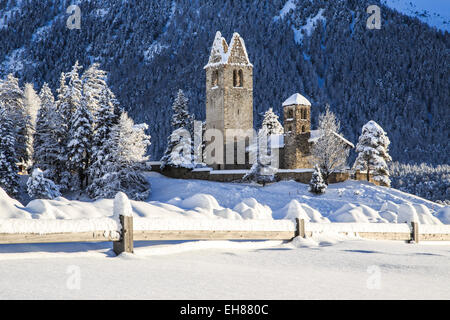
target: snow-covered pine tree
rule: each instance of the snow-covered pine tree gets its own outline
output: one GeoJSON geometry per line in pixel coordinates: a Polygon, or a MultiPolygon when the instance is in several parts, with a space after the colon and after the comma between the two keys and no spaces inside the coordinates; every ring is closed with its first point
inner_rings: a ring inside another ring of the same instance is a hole
{"type": "Polygon", "coordinates": [[[14,121],[10,118],[10,114],[6,108],[0,103],[0,187],[4,189],[7,194],[12,197],[17,197],[19,190],[18,177],[18,168],[16,164],[17,160],[15,147],[16,143],[15,138],[14,121]]]}
{"type": "Polygon", "coordinates": [[[58,90],[57,109],[60,116],[60,120],[58,132],[59,150],[59,163],[58,167],[59,171],[57,182],[63,191],[70,189],[69,186],[74,187],[71,164],[69,154],[70,154],[68,146],[72,139],[75,131],[72,127],[74,123],[74,114],[82,102],[82,83],[79,76],[80,67],[77,60],[70,72],[66,74],[62,73],[60,79],[60,86],[58,90]]]}
{"type": "Polygon", "coordinates": [[[96,185],[100,188],[91,188],[92,195],[96,198],[114,198],[117,192],[121,191],[127,194],[131,199],[138,200],[145,200],[150,193],[150,184],[142,174],[143,163],[149,158],[145,155],[151,138],[143,132],[147,129],[147,124],[141,124],[135,125],[132,119],[124,112],[119,119],[119,123],[112,128],[109,139],[105,143],[105,148],[109,151],[104,162],[104,175],[96,181],[96,185]]]}
{"type": "Polygon", "coordinates": [[[58,143],[57,150],[58,148],[58,157],[55,175],[55,182],[59,184],[62,191],[68,190],[70,182],[70,174],[66,166],[67,160],[67,145],[69,137],[69,125],[72,111],[71,113],[68,97],[67,75],[65,73],[61,73],[59,83],[59,87],[57,90],[56,110],[55,119],[55,133],[58,143]]]}
{"type": "Polygon", "coordinates": [[[378,125],[375,121],[371,120],[362,127],[362,132],[355,150],[359,154],[354,164],[354,170],[366,170],[367,174],[367,180],[369,181],[370,177],[370,173],[372,173],[374,181],[378,181],[387,186],[390,186],[389,172],[387,162],[393,160],[389,154],[389,147],[390,141],[382,127],[378,125]]]}
{"type": "Polygon", "coordinates": [[[24,102],[24,95],[23,91],[19,86],[18,79],[11,74],[10,73],[0,87],[0,101],[9,114],[9,118],[13,121],[13,128],[15,128],[15,148],[19,166],[23,170],[27,170],[32,163],[32,140],[33,128],[30,115],[27,113],[24,102]]]}
{"type": "Polygon", "coordinates": [[[327,185],[328,183],[328,179],[331,174],[337,170],[344,169],[348,158],[349,150],[347,146],[339,136],[340,132],[340,123],[337,119],[334,113],[330,111],[329,107],[327,104],[325,112],[320,114],[318,128],[320,135],[311,148],[312,161],[320,167],[323,179],[327,185]]]}
{"type": "Polygon", "coordinates": [[[251,147],[256,148],[256,160],[253,164],[250,170],[246,174],[243,178],[243,181],[253,181],[257,183],[263,184],[264,187],[266,183],[274,182],[276,180],[275,175],[277,173],[277,169],[271,165],[273,160],[271,155],[270,142],[267,129],[268,128],[264,127],[259,130],[256,143],[251,147]]]}
{"type": "Polygon", "coordinates": [[[87,102],[87,105],[92,115],[96,114],[99,107],[100,100],[104,90],[108,87],[106,81],[106,71],[101,70],[98,63],[93,63],[83,74],[81,80],[83,84],[83,94],[87,102]]]}
{"type": "Polygon", "coordinates": [[[41,101],[39,96],[34,89],[33,84],[29,83],[26,83],[24,87],[24,101],[25,109],[30,116],[33,127],[34,129],[35,125],[38,111],[41,106],[41,101]]]}
{"type": "Polygon", "coordinates": [[[262,128],[266,128],[264,129],[266,130],[268,135],[284,134],[284,130],[283,127],[278,120],[278,116],[273,112],[272,108],[270,108],[265,112],[264,117],[262,124],[262,128]]]}
{"type": "Polygon", "coordinates": [[[53,199],[57,197],[61,196],[60,190],[58,185],[57,185],[51,180],[44,177],[44,173],[39,168],[35,168],[32,173],[27,182],[27,191],[30,197],[36,199],[53,199]]]}
{"type": "Polygon", "coordinates": [[[59,115],[56,111],[55,101],[51,90],[45,82],[39,94],[41,106],[37,114],[36,125],[34,137],[34,166],[40,168],[45,171],[46,176],[54,180],[57,175],[57,170],[59,153],[58,142],[58,138],[57,134],[58,130],[59,115]]]}
{"type": "Polygon", "coordinates": [[[67,146],[68,156],[68,160],[67,165],[71,172],[78,174],[78,180],[80,184],[80,189],[87,185],[88,180],[87,171],[89,167],[92,151],[93,119],[92,115],[87,105],[87,100],[83,97],[81,102],[77,107],[70,120],[70,129],[69,133],[70,139],[67,146]]]}
{"type": "Polygon", "coordinates": [[[323,179],[320,169],[318,165],[316,165],[313,172],[312,177],[309,183],[309,191],[313,193],[320,194],[325,193],[327,186],[323,179]]]}
{"type": "Polygon", "coordinates": [[[104,187],[103,182],[104,184],[103,176],[107,173],[106,168],[106,162],[110,152],[109,148],[111,147],[109,141],[111,135],[111,131],[114,126],[118,124],[118,120],[114,110],[115,110],[114,103],[114,97],[108,89],[104,88],[101,93],[99,99],[99,107],[94,117],[95,119],[94,132],[92,144],[92,151],[91,164],[89,168],[90,184],[88,188],[88,193],[92,198],[96,198],[99,190],[104,187]]]}
{"type": "Polygon", "coordinates": [[[171,126],[173,130],[175,130],[180,128],[184,128],[189,130],[192,125],[193,118],[190,114],[188,110],[188,103],[189,101],[182,90],[180,88],[172,106],[173,114],[172,113],[171,126]]]}
{"type": "Polygon", "coordinates": [[[181,89],[178,92],[172,107],[173,113],[171,123],[173,131],[168,138],[167,147],[163,156],[161,159],[161,169],[163,170],[167,167],[175,167],[194,168],[194,154],[192,137],[193,117],[189,114],[188,107],[188,100],[181,89]]]}

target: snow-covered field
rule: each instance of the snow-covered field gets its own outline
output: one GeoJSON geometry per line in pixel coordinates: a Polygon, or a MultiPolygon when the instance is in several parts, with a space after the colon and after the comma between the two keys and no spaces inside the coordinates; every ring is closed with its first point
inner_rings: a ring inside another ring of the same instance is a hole
{"type": "MultiPolygon", "coordinates": [[[[450,206],[445,206],[390,188],[378,187],[363,181],[350,181],[330,185],[324,195],[314,195],[309,192],[307,185],[291,181],[283,181],[263,187],[249,184],[212,182],[208,181],[171,179],[150,171],[147,175],[152,187],[152,194],[147,202],[131,201],[135,217],[152,218],[161,220],[222,219],[232,220],[251,219],[266,220],[301,217],[308,221],[325,223],[332,222],[354,222],[365,223],[372,222],[385,223],[389,222],[400,223],[416,220],[423,224],[450,224],[450,206]]],[[[33,200],[24,207],[18,202],[10,198],[0,189],[0,219],[9,219],[14,218],[50,220],[103,218],[111,216],[113,212],[113,200],[100,200],[96,202],[68,200],[64,198],[53,200],[33,200]]],[[[0,231],[8,232],[5,224],[0,224],[0,231]]]]}
{"type": "MultiPolygon", "coordinates": [[[[450,299],[450,242],[412,244],[390,241],[373,241],[317,234],[311,239],[296,239],[290,243],[272,241],[234,242],[230,241],[156,242],[135,242],[135,255],[125,254],[115,258],[111,243],[96,243],[0,245],[0,298],[5,299],[133,299],[147,298],[156,299],[371,299],[450,299]]],[[[306,185],[290,181],[284,181],[264,187],[246,184],[170,179],[155,173],[146,173],[152,185],[152,195],[147,202],[132,202],[133,212],[136,218],[151,218],[165,224],[213,220],[217,223],[237,220],[266,221],[300,216],[312,222],[373,222],[390,226],[389,222],[399,222],[418,220],[423,224],[449,224],[449,208],[397,190],[354,181],[330,185],[325,195],[315,196],[308,192],[306,185]]],[[[113,200],[103,200],[92,202],[69,200],[62,198],[55,200],[35,200],[25,206],[7,197],[0,189],[0,233],[24,229],[31,218],[44,224],[50,233],[52,227],[59,228],[70,219],[92,219],[109,230],[115,230],[116,226],[107,218],[113,214],[113,200]]],[[[76,229],[90,228],[80,223],[76,229]]]]}
{"type": "Polygon", "coordinates": [[[147,243],[139,243],[134,255],[123,255],[116,258],[110,249],[111,244],[9,245],[0,247],[0,299],[450,299],[450,254],[449,245],[411,244],[384,241],[342,240],[323,238],[316,241],[306,240],[283,244],[276,242],[237,242],[217,241],[151,245],[147,243]]]}

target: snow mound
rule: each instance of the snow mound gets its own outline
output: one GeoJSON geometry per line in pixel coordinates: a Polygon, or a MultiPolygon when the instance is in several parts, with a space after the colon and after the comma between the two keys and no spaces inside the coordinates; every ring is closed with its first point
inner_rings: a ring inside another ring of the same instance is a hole
{"type": "Polygon", "coordinates": [[[361,204],[357,205],[350,203],[343,206],[339,209],[328,216],[331,221],[338,222],[348,222],[371,223],[387,223],[388,220],[380,216],[380,214],[375,210],[365,205],[361,204]]]}
{"type": "Polygon", "coordinates": [[[260,204],[256,199],[252,198],[247,198],[235,206],[233,210],[239,213],[245,219],[273,219],[272,215],[272,211],[269,206],[260,204]]]}
{"type": "Polygon", "coordinates": [[[323,217],[319,211],[312,208],[308,205],[303,203],[299,203],[296,199],[292,200],[285,206],[279,211],[282,215],[284,212],[284,219],[296,220],[295,218],[303,219],[308,222],[321,223],[328,223],[330,222],[328,218],[323,217]]]}
{"type": "Polygon", "coordinates": [[[441,209],[437,212],[436,217],[444,224],[450,224],[450,206],[447,206],[441,209]]]}
{"type": "Polygon", "coordinates": [[[70,219],[69,215],[57,207],[52,205],[50,201],[38,199],[39,200],[34,200],[30,202],[27,206],[28,210],[33,213],[33,218],[42,219],[70,219]]]}
{"type": "Polygon", "coordinates": [[[381,217],[385,219],[390,223],[397,223],[397,217],[398,217],[397,213],[396,213],[392,211],[386,210],[387,211],[382,211],[379,213],[381,217]]]}
{"type": "Polygon", "coordinates": [[[187,209],[197,209],[199,208],[204,209],[211,212],[215,209],[222,209],[222,208],[218,203],[216,199],[211,195],[207,194],[198,193],[182,201],[181,200],[180,206],[187,209]]]}
{"type": "Polygon", "coordinates": [[[18,201],[11,198],[8,195],[1,187],[0,190],[0,219],[24,218],[28,219],[32,216],[27,212],[21,209],[23,206],[18,201]]]}
{"type": "Polygon", "coordinates": [[[221,209],[214,209],[214,214],[219,217],[226,219],[235,220],[241,220],[243,219],[241,215],[240,215],[236,212],[228,208],[225,208],[221,209]]]}

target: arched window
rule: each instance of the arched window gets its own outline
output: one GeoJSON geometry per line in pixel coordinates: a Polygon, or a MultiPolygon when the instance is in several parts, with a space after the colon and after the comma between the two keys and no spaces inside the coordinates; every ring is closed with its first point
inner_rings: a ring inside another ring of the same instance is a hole
{"type": "Polygon", "coordinates": [[[292,132],[292,126],[288,126],[288,132],[292,132]]]}
{"type": "Polygon", "coordinates": [[[306,132],[305,131],[305,126],[303,124],[302,129],[302,133],[306,132]]]}
{"type": "Polygon", "coordinates": [[[243,87],[243,71],[241,70],[234,70],[233,73],[233,86],[236,87],[243,87]]]}
{"type": "Polygon", "coordinates": [[[289,118],[293,118],[293,111],[291,108],[288,112],[288,116],[289,118]]]}
{"type": "Polygon", "coordinates": [[[214,70],[212,74],[212,86],[214,87],[218,85],[218,82],[219,74],[218,70],[214,70]]]}

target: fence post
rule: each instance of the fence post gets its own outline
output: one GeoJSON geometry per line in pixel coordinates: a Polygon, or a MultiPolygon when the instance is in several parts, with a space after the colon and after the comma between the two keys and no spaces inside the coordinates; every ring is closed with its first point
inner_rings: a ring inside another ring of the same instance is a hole
{"type": "Polygon", "coordinates": [[[119,220],[121,227],[121,235],[119,241],[113,241],[113,251],[118,255],[124,252],[133,253],[134,249],[133,240],[133,220],[131,204],[127,196],[123,193],[119,192],[116,196],[114,200],[114,217],[119,220]]]}
{"type": "Polygon", "coordinates": [[[296,230],[295,235],[296,237],[299,236],[303,238],[306,238],[305,227],[305,220],[303,219],[296,218],[296,230]]]}
{"type": "Polygon", "coordinates": [[[419,226],[418,222],[411,221],[412,228],[411,237],[411,241],[414,241],[415,243],[419,243],[419,226]]]}

